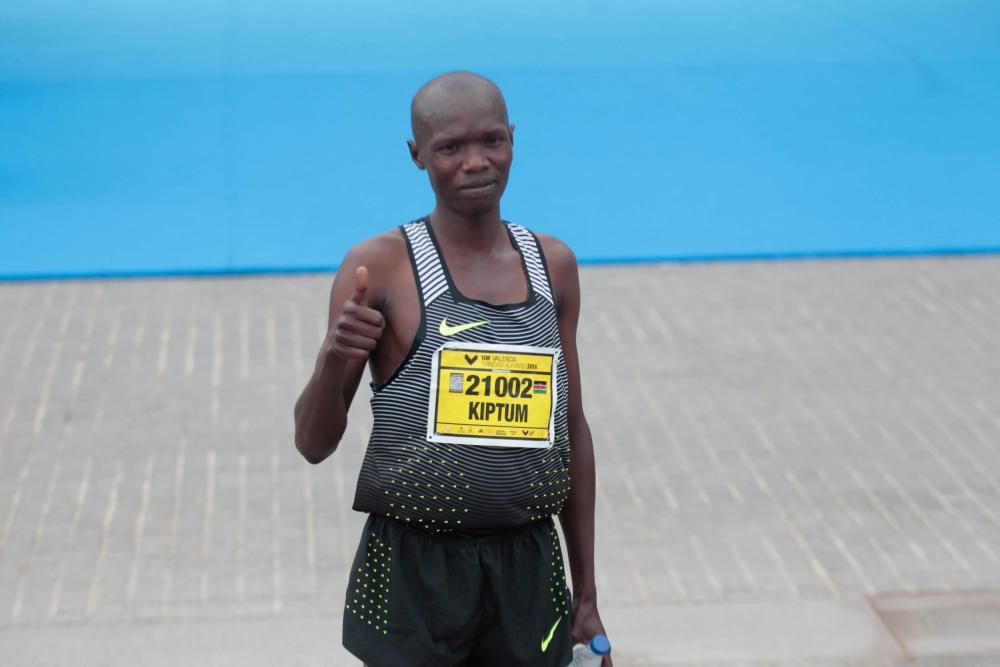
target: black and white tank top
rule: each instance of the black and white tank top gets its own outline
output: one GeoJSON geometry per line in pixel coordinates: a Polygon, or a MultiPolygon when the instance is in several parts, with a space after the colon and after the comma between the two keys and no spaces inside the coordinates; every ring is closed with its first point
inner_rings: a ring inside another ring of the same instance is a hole
{"type": "Polygon", "coordinates": [[[421,305],[421,323],[410,351],[395,373],[382,385],[372,385],[373,428],[359,476],[353,509],[383,515],[436,532],[473,531],[510,528],[558,514],[569,494],[569,438],[567,418],[567,373],[561,350],[556,309],[546,264],[538,239],[526,228],[505,222],[512,244],[519,251],[528,286],[528,297],[523,303],[496,305],[464,297],[455,286],[427,218],[403,226],[421,305]]]}

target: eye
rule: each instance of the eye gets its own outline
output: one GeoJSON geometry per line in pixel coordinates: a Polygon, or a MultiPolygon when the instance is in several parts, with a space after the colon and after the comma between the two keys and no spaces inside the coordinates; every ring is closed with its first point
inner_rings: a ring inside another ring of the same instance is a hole
{"type": "Polygon", "coordinates": [[[438,149],[438,152],[447,155],[455,154],[458,150],[458,143],[452,142],[441,145],[438,149]]]}
{"type": "Polygon", "coordinates": [[[504,137],[498,134],[488,136],[486,140],[486,144],[491,147],[495,147],[501,145],[504,141],[504,137]]]}

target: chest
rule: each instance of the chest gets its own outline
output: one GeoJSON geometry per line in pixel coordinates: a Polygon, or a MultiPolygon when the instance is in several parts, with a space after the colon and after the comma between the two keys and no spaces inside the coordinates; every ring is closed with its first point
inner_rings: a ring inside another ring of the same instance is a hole
{"type": "Polygon", "coordinates": [[[471,258],[463,256],[459,253],[445,253],[444,259],[456,291],[464,298],[496,305],[524,302],[528,297],[528,286],[520,254],[512,250],[492,256],[471,258]]]}

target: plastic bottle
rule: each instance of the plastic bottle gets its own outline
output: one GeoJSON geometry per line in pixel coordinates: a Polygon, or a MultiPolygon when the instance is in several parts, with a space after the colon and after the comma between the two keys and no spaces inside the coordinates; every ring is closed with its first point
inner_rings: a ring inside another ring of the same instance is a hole
{"type": "Polygon", "coordinates": [[[568,667],[600,667],[604,656],[610,653],[611,647],[608,638],[602,634],[598,634],[592,638],[589,645],[579,644],[574,647],[573,654],[573,659],[568,667]]]}

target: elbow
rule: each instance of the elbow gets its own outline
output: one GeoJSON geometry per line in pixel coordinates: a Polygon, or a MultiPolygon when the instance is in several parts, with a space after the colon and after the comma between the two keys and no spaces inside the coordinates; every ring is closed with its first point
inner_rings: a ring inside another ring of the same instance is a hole
{"type": "Polygon", "coordinates": [[[294,442],[297,450],[305,460],[314,465],[319,464],[336,451],[343,434],[343,424],[333,423],[334,432],[330,432],[324,429],[324,424],[314,422],[300,398],[296,404],[293,412],[294,418],[294,442]]]}
{"type": "Polygon", "coordinates": [[[297,428],[296,431],[294,441],[297,450],[307,462],[313,465],[319,464],[327,458],[335,451],[336,446],[324,451],[317,447],[305,438],[297,428]]]}
{"type": "Polygon", "coordinates": [[[317,465],[327,458],[326,456],[317,456],[302,452],[303,456],[307,462],[313,465],[317,465]]]}
{"type": "Polygon", "coordinates": [[[334,440],[333,445],[329,446],[325,439],[309,431],[299,418],[298,409],[296,409],[294,435],[294,443],[297,450],[305,460],[314,465],[321,463],[335,451],[340,439],[334,440]]]}

